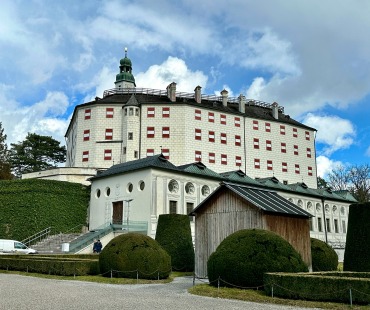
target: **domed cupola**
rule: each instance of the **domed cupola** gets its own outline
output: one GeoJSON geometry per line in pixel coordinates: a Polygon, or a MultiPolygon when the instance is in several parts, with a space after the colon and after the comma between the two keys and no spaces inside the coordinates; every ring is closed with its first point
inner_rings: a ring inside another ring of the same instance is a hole
{"type": "Polygon", "coordinates": [[[132,88],[136,87],[135,80],[135,79],[132,73],[132,64],[131,60],[127,57],[127,48],[125,48],[125,56],[124,58],[120,60],[120,67],[119,65],[120,71],[121,72],[116,75],[116,80],[115,82],[116,88],[132,88]]]}

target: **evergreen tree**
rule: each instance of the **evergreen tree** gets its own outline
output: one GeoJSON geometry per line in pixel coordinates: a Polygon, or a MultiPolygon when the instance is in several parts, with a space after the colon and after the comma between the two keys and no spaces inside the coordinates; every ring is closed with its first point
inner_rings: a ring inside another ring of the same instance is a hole
{"type": "Polygon", "coordinates": [[[65,162],[66,156],[66,150],[65,146],[60,146],[61,143],[49,136],[43,136],[33,133],[28,133],[28,134],[24,141],[16,143],[12,143],[9,153],[9,159],[14,173],[19,177],[24,173],[35,172],[56,167],[58,163],[62,163],[65,162]]]}
{"type": "Polygon", "coordinates": [[[7,136],[4,132],[4,128],[2,126],[2,122],[0,122],[0,180],[3,180],[12,179],[12,176],[9,162],[8,161],[8,151],[6,142],[7,136]]]}

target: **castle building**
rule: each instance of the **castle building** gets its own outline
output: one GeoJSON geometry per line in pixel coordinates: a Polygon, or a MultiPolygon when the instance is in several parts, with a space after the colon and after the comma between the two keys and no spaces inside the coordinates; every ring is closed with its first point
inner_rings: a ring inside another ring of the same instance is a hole
{"type": "Polygon", "coordinates": [[[275,177],[285,184],[305,183],[310,188],[317,188],[317,175],[315,151],[315,129],[307,126],[291,118],[284,112],[284,108],[276,103],[271,104],[255,100],[247,99],[242,95],[237,98],[230,98],[226,90],[221,91],[221,96],[202,95],[200,86],[195,87],[194,93],[184,93],[176,91],[176,83],[170,83],[165,91],[145,88],[136,88],[135,78],[132,73],[132,62],[127,56],[127,49],[125,57],[120,60],[120,72],[116,75],[115,88],[105,91],[102,98],[76,106],[66,134],[67,158],[66,167],[106,169],[114,165],[148,157],[160,153],[177,166],[199,161],[217,173],[240,170],[250,177],[255,178],[275,177]]]}

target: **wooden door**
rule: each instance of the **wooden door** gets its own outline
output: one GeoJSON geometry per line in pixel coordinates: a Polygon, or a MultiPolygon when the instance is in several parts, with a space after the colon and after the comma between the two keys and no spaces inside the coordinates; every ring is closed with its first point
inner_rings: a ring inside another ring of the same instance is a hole
{"type": "Polygon", "coordinates": [[[113,202],[113,211],[112,220],[112,224],[116,224],[121,225],[123,224],[123,201],[115,201],[117,202],[113,202]]]}

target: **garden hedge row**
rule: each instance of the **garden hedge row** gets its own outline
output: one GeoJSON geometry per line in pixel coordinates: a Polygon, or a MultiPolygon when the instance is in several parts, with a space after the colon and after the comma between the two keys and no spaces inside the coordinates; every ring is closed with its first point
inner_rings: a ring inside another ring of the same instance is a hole
{"type": "Polygon", "coordinates": [[[365,304],[370,302],[370,273],[344,272],[315,272],[311,273],[300,273],[296,274],[288,273],[266,273],[264,276],[264,287],[266,294],[291,299],[300,299],[320,301],[329,301],[340,302],[349,304],[352,297],[352,303],[365,304]]]}
{"type": "Polygon", "coordinates": [[[77,183],[49,180],[28,179],[22,180],[0,181],[0,239],[12,239],[20,241],[48,227],[52,226],[54,233],[65,232],[77,226],[76,230],[81,231],[81,224],[86,225],[86,219],[87,209],[89,202],[89,188],[77,183]]]}
{"type": "Polygon", "coordinates": [[[35,255],[4,255],[0,257],[0,269],[5,270],[14,270],[57,275],[70,276],[74,275],[78,276],[85,275],[94,275],[99,274],[99,263],[97,258],[93,259],[71,258],[59,257],[46,257],[35,255]]]}

